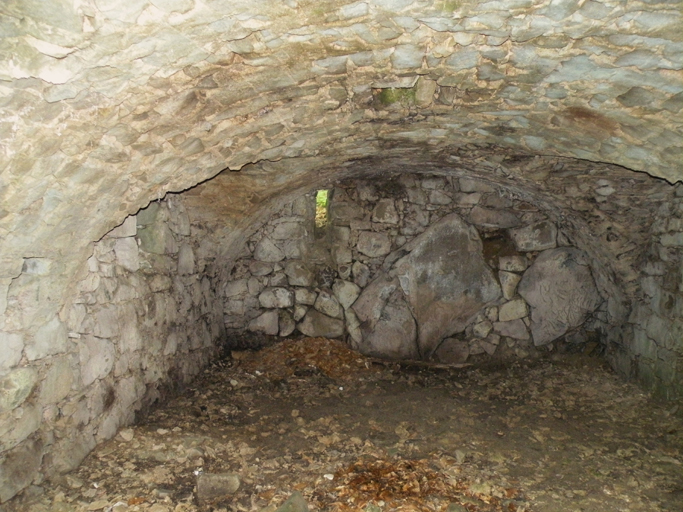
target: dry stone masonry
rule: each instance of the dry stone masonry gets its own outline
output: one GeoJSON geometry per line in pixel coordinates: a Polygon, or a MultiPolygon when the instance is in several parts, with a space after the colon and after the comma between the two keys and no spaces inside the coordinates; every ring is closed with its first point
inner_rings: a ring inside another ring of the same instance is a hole
{"type": "Polygon", "coordinates": [[[393,359],[433,359],[445,363],[465,363],[470,355],[495,354],[502,342],[504,355],[526,357],[532,347],[545,346],[569,333],[585,341],[589,337],[583,325],[605,301],[596,288],[587,254],[571,246],[548,215],[519,200],[505,198],[505,190],[483,181],[448,176],[408,174],[369,181],[351,179],[336,184],[330,195],[329,225],[316,231],[314,201],[310,194],[299,198],[272,217],[247,243],[248,253],[239,259],[224,290],[226,328],[237,334],[245,330],[288,337],[297,331],[308,336],[343,337],[364,354],[393,359]]]}
{"type": "Polygon", "coordinates": [[[107,439],[170,390],[189,380],[240,331],[281,337],[300,334],[345,338],[361,351],[377,356],[468,363],[489,359],[523,357],[564,344],[598,343],[614,369],[666,400],[683,397],[683,122],[683,52],[680,5],[669,1],[384,0],[303,2],[98,0],[60,1],[20,0],[0,4],[0,382],[0,503],[76,465],[95,443],[107,439]],[[327,228],[315,228],[315,190],[333,190],[327,228]]]}

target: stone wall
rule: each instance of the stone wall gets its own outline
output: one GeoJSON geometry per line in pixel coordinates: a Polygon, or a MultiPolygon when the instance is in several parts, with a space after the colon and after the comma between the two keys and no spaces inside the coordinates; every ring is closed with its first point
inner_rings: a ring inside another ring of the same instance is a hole
{"type": "Polygon", "coordinates": [[[332,188],[329,225],[322,231],[314,227],[315,203],[313,195],[303,196],[272,216],[249,240],[224,289],[226,329],[234,333],[249,330],[270,335],[290,336],[298,333],[346,338],[358,350],[385,357],[424,358],[453,362],[522,357],[561,345],[580,350],[597,342],[614,368],[625,376],[636,379],[663,398],[683,396],[683,348],[680,335],[681,293],[680,188],[614,167],[537,158],[530,161],[519,158],[502,172],[515,180],[476,179],[459,170],[435,174],[401,174],[336,182],[332,188]],[[475,301],[463,318],[431,318],[429,322],[451,322],[444,331],[420,337],[419,303],[409,270],[429,263],[427,253],[440,250],[434,243],[421,259],[413,256],[420,246],[440,237],[438,223],[455,213],[451,223],[472,225],[476,230],[464,226],[488,270],[482,270],[479,257],[470,262],[478,279],[464,284],[456,275],[462,269],[443,267],[431,273],[456,276],[447,283],[450,290],[488,289],[488,299],[475,301]],[[516,167],[533,167],[537,183],[524,189],[516,167]]]}
{"type": "MultiPolygon", "coordinates": [[[[97,443],[113,437],[120,427],[129,424],[169,389],[181,386],[198,373],[215,353],[224,333],[221,302],[214,300],[218,274],[214,262],[218,247],[200,227],[192,226],[181,197],[171,196],[167,200],[152,203],[94,244],[92,253],[76,284],[76,298],[63,309],[63,322],[58,315],[41,327],[32,342],[26,343],[19,334],[2,333],[0,395],[0,501],[5,501],[33,481],[41,481],[40,472],[49,475],[69,470],[76,466],[97,443]]],[[[40,261],[29,261],[25,265],[28,275],[41,275],[40,261]]]]}
{"type": "Polygon", "coordinates": [[[327,226],[315,228],[315,199],[309,194],[287,205],[250,238],[246,253],[238,260],[224,289],[227,328],[237,333],[245,329],[269,335],[290,336],[296,331],[309,336],[345,337],[361,352],[381,357],[409,359],[429,359],[450,363],[464,363],[484,354],[498,358],[525,357],[540,347],[552,349],[552,342],[565,339],[585,343],[589,337],[583,326],[605,302],[595,286],[588,255],[572,246],[548,213],[516,197],[508,190],[480,180],[442,175],[402,175],[369,181],[354,179],[338,182],[331,191],[327,226]]]}

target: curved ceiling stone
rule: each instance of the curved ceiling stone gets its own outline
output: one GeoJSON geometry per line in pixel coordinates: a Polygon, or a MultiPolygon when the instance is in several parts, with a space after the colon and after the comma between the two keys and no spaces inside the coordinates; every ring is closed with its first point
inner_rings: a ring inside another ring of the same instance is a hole
{"type": "Polygon", "coordinates": [[[67,279],[88,254],[88,245],[144,205],[168,192],[187,189],[220,173],[242,170],[234,179],[234,212],[244,211],[260,192],[285,190],[347,162],[366,157],[398,157],[418,166],[424,156],[468,145],[505,147],[527,153],[571,157],[620,165],[674,182],[683,178],[681,160],[683,87],[680,3],[559,0],[442,1],[378,0],[363,2],[327,1],[97,0],[42,2],[38,0],[13,0],[0,6],[3,59],[0,63],[0,130],[2,154],[1,265],[3,282],[19,275],[25,258],[38,257],[57,262],[50,272],[67,279]],[[251,163],[288,160],[291,166],[258,166],[261,178],[246,179],[251,163]],[[283,176],[281,169],[301,169],[283,176]]]}

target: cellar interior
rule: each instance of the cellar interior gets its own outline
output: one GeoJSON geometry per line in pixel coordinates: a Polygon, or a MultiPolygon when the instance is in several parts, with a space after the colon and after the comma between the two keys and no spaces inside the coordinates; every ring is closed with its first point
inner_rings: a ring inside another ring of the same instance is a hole
{"type": "Polygon", "coordinates": [[[306,510],[300,499],[316,510],[673,510],[683,497],[680,402],[683,396],[683,192],[681,158],[683,96],[680,5],[666,2],[380,0],[356,2],[87,1],[46,3],[24,0],[0,6],[3,56],[0,60],[0,177],[0,510],[306,510]],[[366,493],[385,474],[409,476],[392,498],[381,489],[342,504],[363,474],[366,493]],[[177,456],[124,460],[124,451],[165,453],[158,436],[176,436],[177,456]],[[202,496],[202,478],[230,475],[240,488],[202,496]],[[548,489],[563,464],[560,457],[597,461],[594,469],[577,464],[563,469],[576,481],[548,489]],[[278,439],[280,455],[267,457],[268,445],[278,439]],[[182,437],[202,430],[205,442],[182,437]],[[362,433],[343,422],[365,424],[362,433]]]}

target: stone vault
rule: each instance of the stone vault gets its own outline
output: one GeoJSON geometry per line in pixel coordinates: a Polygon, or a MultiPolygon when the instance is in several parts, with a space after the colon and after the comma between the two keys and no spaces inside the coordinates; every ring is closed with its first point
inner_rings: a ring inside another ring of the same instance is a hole
{"type": "MultiPolygon", "coordinates": [[[[604,338],[613,367],[664,397],[679,399],[683,390],[683,226],[681,153],[683,92],[680,1],[496,0],[241,1],[207,0],[9,0],[0,6],[0,363],[0,503],[37,481],[76,466],[97,442],[107,439],[168,389],[190,379],[214,355],[226,332],[224,302],[232,271],[254,234],[300,197],[346,179],[378,180],[404,175],[445,176],[459,184],[445,195],[480,193],[462,185],[473,179],[544,215],[563,233],[562,246],[579,248],[588,259],[604,305],[597,320],[613,327],[604,338]]],[[[446,199],[423,188],[433,206],[446,199]]],[[[476,203],[462,205],[470,223],[476,203]]],[[[533,223],[520,209],[521,229],[533,223]]]]}

